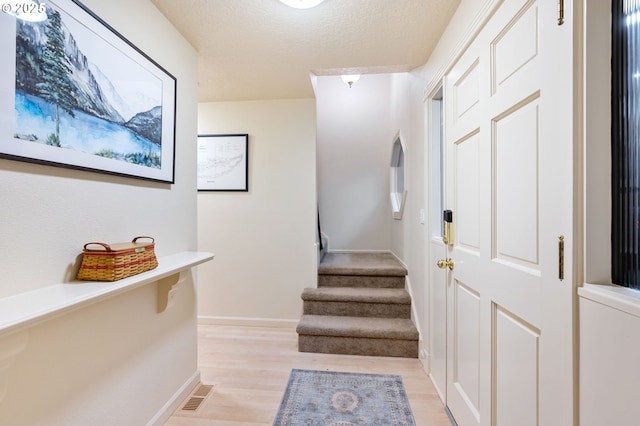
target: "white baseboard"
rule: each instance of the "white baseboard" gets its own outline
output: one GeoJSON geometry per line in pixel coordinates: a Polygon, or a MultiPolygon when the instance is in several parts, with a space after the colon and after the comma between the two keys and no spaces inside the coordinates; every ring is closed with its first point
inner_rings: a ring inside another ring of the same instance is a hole
{"type": "MultiPolygon", "coordinates": [[[[426,349],[422,349],[419,353],[419,360],[421,363],[424,371],[428,376],[430,373],[430,355],[426,349]]],[[[420,346],[422,347],[422,343],[420,346]]]]}
{"type": "Polygon", "coordinates": [[[299,320],[285,319],[252,318],[234,317],[198,316],[198,324],[207,325],[221,325],[244,326],[264,327],[285,328],[295,329],[299,320]]]}
{"type": "Polygon", "coordinates": [[[408,265],[404,262],[405,261],[393,251],[392,250],[388,252],[393,255],[402,265],[408,271],[408,275],[406,276],[409,276],[409,269],[408,265]]]}
{"type": "Polygon", "coordinates": [[[342,253],[387,253],[394,254],[390,251],[388,250],[366,250],[344,249],[332,249],[327,251],[327,253],[337,253],[335,254],[342,253]]]}
{"type": "Polygon", "coordinates": [[[147,424],[147,426],[162,426],[178,408],[183,401],[187,398],[200,382],[200,371],[198,370],[182,385],[157,413],[147,424]]]}

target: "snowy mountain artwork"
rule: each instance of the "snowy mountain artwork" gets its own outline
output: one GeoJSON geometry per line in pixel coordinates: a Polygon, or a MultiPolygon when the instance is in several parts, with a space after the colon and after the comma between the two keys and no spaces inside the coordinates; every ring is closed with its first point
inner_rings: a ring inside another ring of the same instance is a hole
{"type": "MultiPolygon", "coordinates": [[[[46,4],[47,20],[39,23],[14,19],[15,37],[15,55],[14,120],[10,144],[0,140],[0,155],[16,159],[137,177],[173,183],[175,100],[176,82],[174,78],[80,3],[74,0],[57,0],[46,4]]],[[[0,16],[1,27],[6,17],[0,16]]]]}

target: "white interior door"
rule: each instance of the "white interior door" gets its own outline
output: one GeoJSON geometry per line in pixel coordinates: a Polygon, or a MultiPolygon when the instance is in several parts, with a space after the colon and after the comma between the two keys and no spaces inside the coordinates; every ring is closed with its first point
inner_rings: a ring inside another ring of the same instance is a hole
{"type": "Polygon", "coordinates": [[[554,1],[505,0],[475,40],[445,77],[445,157],[446,207],[454,212],[454,244],[448,247],[448,257],[454,261],[454,268],[448,274],[446,289],[447,342],[446,385],[446,402],[458,425],[573,425],[572,303],[573,299],[571,255],[564,258],[564,280],[559,278],[559,236],[564,235],[565,253],[571,253],[573,180],[572,163],[572,30],[569,18],[563,26],[558,25],[558,3],[554,1]]]}

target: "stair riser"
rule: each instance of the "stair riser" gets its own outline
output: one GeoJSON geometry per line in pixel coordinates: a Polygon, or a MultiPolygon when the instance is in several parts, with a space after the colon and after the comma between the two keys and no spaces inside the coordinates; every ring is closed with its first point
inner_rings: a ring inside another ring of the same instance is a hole
{"type": "Polygon", "coordinates": [[[364,317],[393,318],[411,318],[411,305],[370,303],[346,302],[310,301],[304,301],[303,306],[303,314],[320,315],[351,316],[364,317]]]}
{"type": "Polygon", "coordinates": [[[303,352],[374,356],[404,357],[407,358],[418,358],[418,341],[408,340],[384,339],[377,339],[346,337],[299,335],[298,344],[298,351],[303,352]]]}
{"type": "Polygon", "coordinates": [[[318,275],[318,287],[356,287],[379,288],[405,288],[405,277],[399,276],[366,276],[344,275],[318,275]]]}

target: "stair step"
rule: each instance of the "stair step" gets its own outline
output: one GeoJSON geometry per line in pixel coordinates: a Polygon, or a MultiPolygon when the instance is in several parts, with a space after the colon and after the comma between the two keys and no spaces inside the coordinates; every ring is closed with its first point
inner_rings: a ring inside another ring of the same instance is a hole
{"type": "Polygon", "coordinates": [[[411,298],[405,289],[393,289],[383,288],[379,289],[365,288],[307,288],[302,292],[303,306],[303,314],[345,316],[355,316],[389,318],[411,318],[411,298]]]}
{"type": "Polygon", "coordinates": [[[388,318],[370,318],[318,315],[303,315],[297,327],[298,337],[298,351],[305,352],[381,356],[405,357],[418,358],[418,332],[410,319],[388,318]]]}
{"type": "Polygon", "coordinates": [[[411,305],[411,299],[407,291],[403,289],[385,288],[374,289],[368,288],[352,288],[348,287],[340,288],[323,287],[325,288],[305,288],[301,296],[304,301],[332,301],[349,302],[372,303],[401,304],[411,305]]]}
{"type": "Polygon", "coordinates": [[[345,275],[318,275],[318,287],[356,287],[379,288],[405,288],[405,276],[367,276],[345,275]]]}
{"type": "Polygon", "coordinates": [[[356,337],[401,340],[418,340],[418,332],[415,326],[410,319],[388,318],[370,318],[339,316],[317,315],[303,315],[296,329],[299,334],[312,335],[346,337],[356,337]]]}
{"type": "Polygon", "coordinates": [[[399,262],[395,256],[389,253],[360,253],[327,253],[318,268],[318,275],[346,275],[369,276],[390,276],[403,277],[407,275],[407,269],[399,262]]]}

